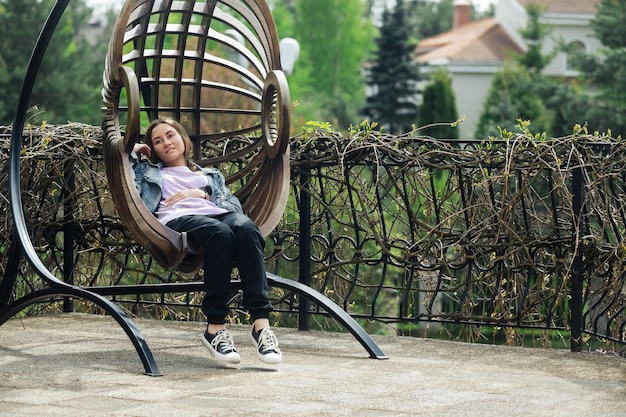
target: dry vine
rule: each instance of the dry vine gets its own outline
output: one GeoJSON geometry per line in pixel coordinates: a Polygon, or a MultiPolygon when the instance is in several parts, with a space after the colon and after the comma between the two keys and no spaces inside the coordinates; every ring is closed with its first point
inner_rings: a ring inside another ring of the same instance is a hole
{"type": "MultiPolygon", "coordinates": [[[[311,240],[313,285],[354,315],[381,323],[417,324],[422,322],[487,324],[509,328],[568,329],[573,259],[580,252],[583,260],[586,331],[624,341],[626,293],[624,271],[626,208],[624,199],[626,154],[622,141],[588,135],[582,130],[571,136],[547,140],[525,133],[487,141],[440,141],[414,135],[392,136],[361,126],[346,136],[323,129],[312,129],[292,140],[291,151],[294,192],[281,225],[268,244],[268,264],[275,273],[292,278],[297,277],[299,201],[301,191],[311,196],[311,240]],[[580,223],[573,199],[578,184],[583,187],[580,223]],[[580,183],[574,181],[576,171],[582,174],[580,183]]],[[[158,269],[121,225],[109,196],[100,157],[101,128],[79,124],[30,126],[24,131],[21,183],[23,208],[34,245],[53,273],[62,276],[63,228],[69,224],[63,206],[74,206],[71,225],[76,236],[75,248],[77,267],[72,278],[79,285],[107,285],[125,282],[156,282],[190,278],[158,269]],[[68,193],[67,172],[73,172],[74,191],[68,193]]],[[[4,213],[2,271],[4,277],[12,231],[6,175],[1,184],[4,213]]],[[[24,263],[13,296],[20,296],[41,285],[24,263]]],[[[162,305],[142,314],[194,318],[198,315],[162,305]]],[[[10,128],[5,129],[0,163],[6,173],[10,128]]],[[[518,330],[505,332],[508,343],[521,343],[518,330]]],[[[482,336],[480,330],[456,335],[470,341],[482,336]]]]}

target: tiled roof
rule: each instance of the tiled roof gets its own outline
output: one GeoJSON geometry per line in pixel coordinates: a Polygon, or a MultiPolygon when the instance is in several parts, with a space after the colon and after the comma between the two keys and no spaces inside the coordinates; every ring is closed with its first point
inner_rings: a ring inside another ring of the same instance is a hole
{"type": "Polygon", "coordinates": [[[511,51],[522,53],[521,49],[498,23],[493,17],[483,20],[472,22],[450,31],[424,40],[417,45],[418,62],[427,62],[442,59],[447,59],[453,61],[503,61],[511,51]]]}
{"type": "Polygon", "coordinates": [[[525,8],[530,2],[542,4],[547,7],[547,12],[552,13],[561,13],[576,14],[580,13],[591,14],[595,14],[597,10],[596,5],[601,3],[601,0],[517,0],[525,8]]]}
{"type": "MultiPolygon", "coordinates": [[[[427,62],[444,59],[452,61],[475,61],[484,62],[504,60],[511,51],[521,53],[522,49],[492,17],[478,21],[475,21],[454,29],[448,32],[425,39],[417,45],[418,62],[427,62]]],[[[553,13],[580,14],[596,14],[596,5],[602,0],[517,0],[524,8],[531,2],[540,3],[546,6],[546,12],[553,13]]]]}

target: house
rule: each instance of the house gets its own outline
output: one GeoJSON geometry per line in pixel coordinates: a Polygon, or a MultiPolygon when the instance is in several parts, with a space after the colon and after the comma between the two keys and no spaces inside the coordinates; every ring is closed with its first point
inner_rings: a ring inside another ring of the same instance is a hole
{"type": "MultiPolygon", "coordinates": [[[[458,114],[466,119],[459,125],[461,138],[473,138],[485,98],[489,90],[492,77],[512,55],[522,53],[526,47],[519,31],[527,26],[528,19],[525,6],[532,2],[544,5],[545,11],[541,18],[541,23],[548,25],[552,31],[543,46],[545,55],[556,47],[560,40],[583,49],[587,53],[594,53],[602,46],[594,36],[589,22],[595,17],[596,6],[602,0],[498,0],[495,9],[495,16],[477,21],[471,21],[471,0],[454,0],[453,28],[448,32],[422,40],[417,47],[417,61],[425,65],[422,70],[423,73],[431,72],[442,66],[446,67],[451,76],[453,90],[456,96],[458,114]]],[[[578,74],[569,67],[566,53],[559,53],[544,70],[545,75],[557,77],[572,77],[578,74]]]]}

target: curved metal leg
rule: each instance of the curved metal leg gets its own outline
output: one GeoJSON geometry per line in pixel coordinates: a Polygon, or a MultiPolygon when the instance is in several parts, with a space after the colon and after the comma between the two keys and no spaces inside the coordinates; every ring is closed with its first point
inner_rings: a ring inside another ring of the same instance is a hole
{"type": "MultiPolygon", "coordinates": [[[[20,153],[22,141],[22,134],[26,113],[35,79],[52,34],[70,0],[57,0],[41,31],[27,68],[19,99],[12,132],[9,165],[9,190],[12,214],[18,238],[24,255],[39,275],[49,284],[50,288],[39,290],[21,298],[5,308],[0,313],[0,325],[28,305],[56,296],[68,296],[87,299],[97,304],[112,316],[123,328],[133,343],[143,363],[147,374],[153,376],[161,375],[150,351],[139,331],[122,310],[103,296],[87,290],[61,282],[48,270],[38,257],[28,234],[22,206],[20,184],[20,153]]],[[[365,331],[345,312],[329,299],[306,285],[269,274],[268,278],[273,285],[287,289],[317,303],[345,326],[367,350],[372,358],[382,359],[387,358],[365,331]]]]}
{"type": "MultiPolygon", "coordinates": [[[[281,277],[270,273],[266,273],[269,285],[275,287],[284,289],[293,292],[325,309],[331,316],[337,320],[357,339],[370,355],[370,358],[379,359],[386,359],[388,358],[371,338],[357,322],[334,302],[319,292],[306,285],[294,280],[281,277]]],[[[202,282],[186,282],[182,283],[157,284],[155,285],[145,284],[122,286],[90,287],[89,290],[102,295],[147,294],[163,292],[172,292],[176,293],[188,291],[204,291],[204,286],[202,282]]],[[[237,286],[238,282],[235,281],[231,284],[237,286]]]]}
{"type": "Polygon", "coordinates": [[[292,291],[314,302],[326,310],[336,319],[345,326],[367,351],[372,359],[389,359],[371,338],[364,330],[350,315],[331,300],[319,292],[303,284],[296,281],[280,277],[271,273],[267,273],[268,280],[270,285],[292,291]]]}
{"type": "Polygon", "coordinates": [[[97,294],[75,287],[68,286],[60,288],[47,288],[33,292],[17,300],[8,306],[0,315],[0,325],[6,322],[9,318],[29,305],[48,299],[54,296],[67,296],[86,299],[95,303],[101,307],[115,319],[124,330],[132,342],[144,366],[145,373],[150,376],[163,376],[159,370],[155,360],[147,344],[133,322],[130,319],[123,311],[109,300],[97,294]]]}

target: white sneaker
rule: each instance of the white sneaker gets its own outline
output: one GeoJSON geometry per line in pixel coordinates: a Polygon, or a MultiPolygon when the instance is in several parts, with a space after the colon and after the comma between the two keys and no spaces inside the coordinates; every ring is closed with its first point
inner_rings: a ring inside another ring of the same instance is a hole
{"type": "Polygon", "coordinates": [[[234,347],[234,343],[231,334],[225,329],[219,331],[214,335],[207,332],[206,330],[202,339],[203,343],[207,348],[214,359],[230,363],[240,363],[240,356],[234,347]]]}
{"type": "Polygon", "coordinates": [[[264,328],[257,332],[255,330],[253,325],[251,334],[252,340],[256,347],[257,354],[260,360],[269,364],[276,364],[282,362],[282,354],[279,348],[277,339],[273,331],[269,328],[264,328]]]}

